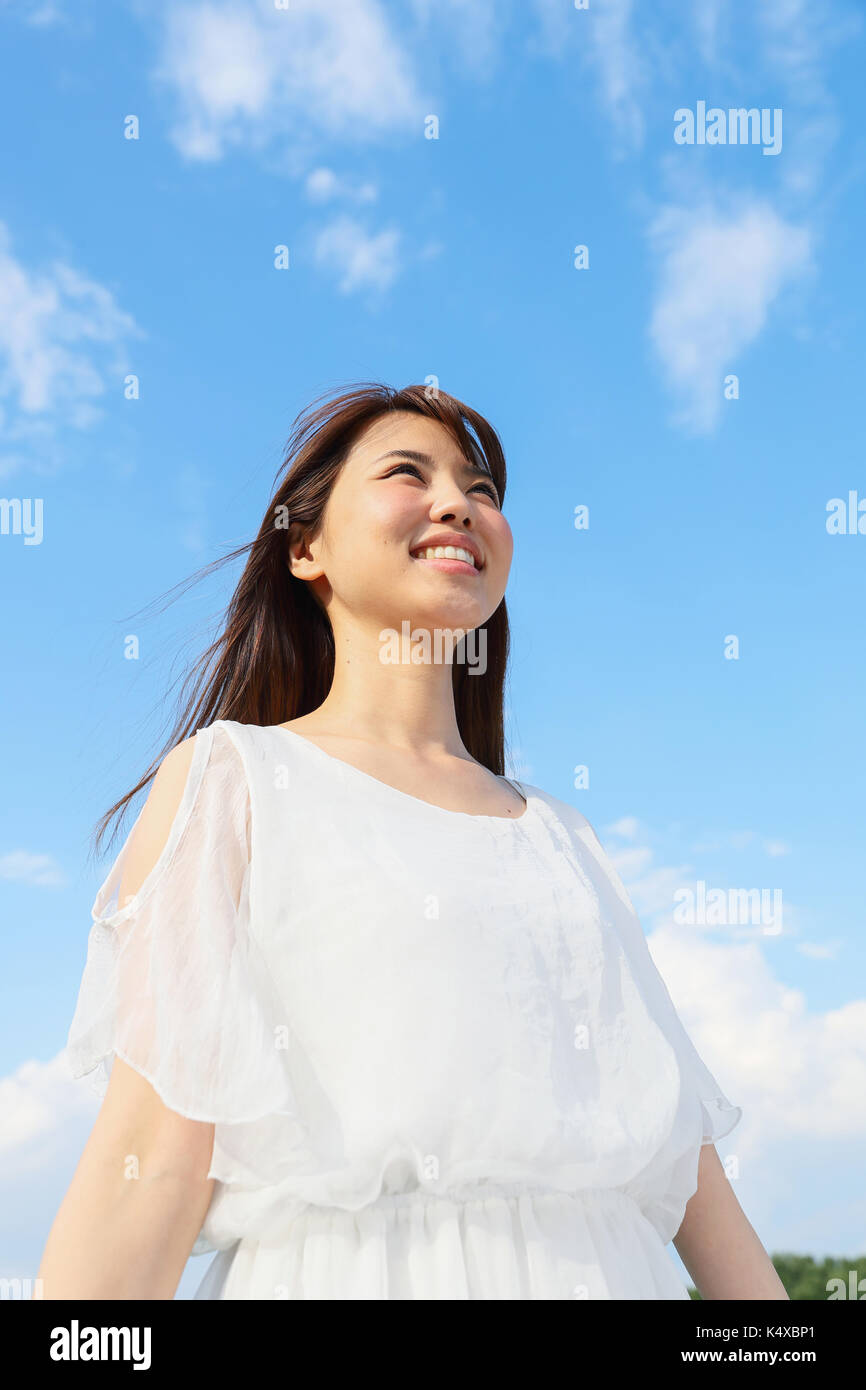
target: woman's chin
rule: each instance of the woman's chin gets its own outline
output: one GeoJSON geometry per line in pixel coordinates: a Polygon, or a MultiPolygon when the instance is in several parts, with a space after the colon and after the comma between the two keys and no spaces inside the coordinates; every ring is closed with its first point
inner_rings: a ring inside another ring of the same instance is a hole
{"type": "Polygon", "coordinates": [[[391,624],[398,632],[419,630],[432,633],[436,631],[442,632],[459,629],[467,631],[479,626],[486,620],[477,603],[446,605],[439,604],[435,606],[419,605],[413,606],[407,610],[406,616],[392,620],[391,624]]]}

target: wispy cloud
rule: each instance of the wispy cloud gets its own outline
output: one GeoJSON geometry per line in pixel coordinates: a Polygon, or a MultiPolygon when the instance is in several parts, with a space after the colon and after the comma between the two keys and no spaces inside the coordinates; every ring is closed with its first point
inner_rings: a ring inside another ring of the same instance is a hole
{"type": "MultiPolygon", "coordinates": [[[[730,940],[752,936],[756,929],[770,924],[765,918],[778,886],[770,883],[742,883],[742,870],[711,872],[687,862],[674,865],[656,862],[656,852],[649,843],[635,843],[638,833],[645,842],[658,839],[634,817],[625,817],[604,829],[604,842],[608,858],[625,885],[639,916],[660,925],[671,922],[679,927],[675,914],[683,892],[697,894],[697,882],[703,880],[707,892],[765,893],[767,898],[761,909],[761,921],[742,921],[736,902],[728,901],[729,910],[737,914],[726,923],[697,923],[701,932],[722,930],[730,940]]],[[[740,830],[705,836],[691,846],[692,853],[731,851],[739,853],[748,848],[761,849],[772,859],[789,853],[789,847],[781,841],[760,838],[754,830],[740,830]]],[[[779,904],[784,935],[794,937],[801,933],[799,908],[780,899],[779,904]]]]}
{"type": "Polygon", "coordinates": [[[111,388],[120,396],[123,374],[129,369],[124,342],[131,336],[145,336],[132,317],[118,307],[110,290],[64,262],[55,260],[46,269],[30,269],[13,252],[10,231],[0,222],[0,420],[5,446],[0,457],[0,476],[34,460],[46,466],[60,427],[82,429],[101,419],[102,411],[96,402],[111,388]]]}
{"type": "Polygon", "coordinates": [[[696,433],[708,433],[716,424],[722,407],[724,375],[739,372],[742,355],[764,327],[769,309],[782,290],[804,273],[810,263],[811,237],[807,229],[785,221],[766,201],[753,201],[738,211],[725,214],[712,208],[664,207],[648,230],[652,249],[660,264],[660,279],[649,333],[667,379],[680,401],[676,422],[696,433]]]}
{"type": "MultiPolygon", "coordinates": [[[[628,135],[636,148],[643,143],[646,114],[672,93],[682,96],[684,85],[706,84],[709,75],[724,74],[726,88],[743,92],[738,104],[753,105],[746,97],[750,89],[772,86],[781,99],[773,102],[798,116],[790,126],[791,140],[788,158],[778,167],[781,180],[804,191],[820,173],[820,153],[836,138],[837,128],[827,71],[833,50],[862,31],[862,17],[832,2],[816,6],[812,0],[706,0],[686,13],[675,0],[662,0],[650,7],[636,6],[632,0],[609,0],[585,12],[591,34],[593,61],[600,80],[600,95],[619,135],[628,135]]],[[[544,0],[535,3],[543,11],[544,0]]]]}
{"type": "Polygon", "coordinates": [[[795,949],[801,954],[811,959],[830,960],[836,959],[841,943],[837,941],[818,943],[805,941],[796,944],[795,949]]]}
{"type": "Polygon", "coordinates": [[[695,26],[698,49],[703,62],[708,65],[713,65],[717,60],[720,41],[720,32],[725,15],[725,7],[724,0],[703,0],[702,4],[692,7],[690,11],[690,18],[695,26]]]}
{"type": "Polygon", "coordinates": [[[346,141],[363,140],[415,126],[420,134],[423,116],[410,57],[391,30],[385,10],[374,0],[334,0],[323,6],[316,0],[293,0],[289,8],[277,10],[272,3],[239,4],[226,0],[220,4],[195,3],[166,6],[160,57],[154,75],[177,105],[170,138],[189,161],[217,161],[234,146],[262,150],[276,142],[290,142],[290,159],[308,157],[322,138],[338,137],[346,141]]]}
{"type": "Polygon", "coordinates": [[[763,842],[764,851],[771,857],[780,857],[788,855],[791,851],[790,846],[783,842],[776,840],[769,840],[763,842]]]}
{"type": "Polygon", "coordinates": [[[670,866],[652,866],[652,853],[646,849],[611,852],[609,856],[616,870],[626,885],[636,911],[642,917],[651,917],[664,913],[671,913],[675,904],[674,894],[685,885],[694,882],[694,873],[690,865],[670,866]]]}
{"type": "Polygon", "coordinates": [[[762,841],[755,830],[728,831],[722,834],[716,833],[703,837],[691,847],[694,852],[710,852],[729,849],[742,850],[755,845],[759,840],[764,853],[771,857],[781,857],[790,853],[790,846],[776,838],[766,838],[762,841]]]}
{"type": "Polygon", "coordinates": [[[377,188],[372,182],[355,180],[349,177],[336,174],[332,169],[320,165],[309,173],[304,182],[304,191],[310,201],[320,203],[341,199],[362,203],[374,202],[377,197],[377,188]]]}
{"type": "Polygon", "coordinates": [[[65,881],[65,877],[59,865],[50,855],[38,854],[23,850],[16,850],[0,855],[0,880],[25,882],[38,886],[61,886],[65,881]]]}
{"type": "Polygon", "coordinates": [[[653,855],[650,848],[643,846],[631,846],[623,849],[610,850],[610,858],[623,880],[632,882],[640,878],[648,868],[652,861],[653,855]]]}
{"type": "Polygon", "coordinates": [[[722,87],[735,105],[754,106],[754,92],[767,91],[784,114],[785,144],[782,159],[752,163],[716,158],[717,151],[683,151],[683,158],[670,159],[670,146],[653,170],[666,192],[642,195],[657,210],[648,218],[650,240],[657,252],[660,269],[650,332],[667,380],[680,404],[673,423],[692,433],[707,434],[717,426],[721,416],[723,371],[737,372],[736,358],[765,329],[775,297],[806,267],[813,244],[814,195],[839,128],[828,72],[833,50],[862,30],[862,18],[832,1],[820,6],[809,0],[741,0],[724,6],[717,0],[694,7],[688,24],[681,6],[668,0],[644,8],[630,0],[610,0],[587,11],[602,105],[611,118],[610,150],[646,153],[647,120],[669,105],[671,117],[687,91],[708,99],[722,87]]]}
{"type": "Polygon", "coordinates": [[[34,27],[45,28],[64,20],[67,16],[63,7],[54,0],[0,0],[0,13],[11,13],[17,18],[34,27]]]}
{"type": "Polygon", "coordinates": [[[591,21],[594,62],[599,74],[603,100],[612,114],[619,134],[635,147],[641,144],[644,134],[644,120],[640,103],[640,96],[646,81],[643,62],[632,26],[632,0],[608,0],[605,4],[594,7],[591,13],[591,21]]]}
{"type": "Polygon", "coordinates": [[[742,830],[729,832],[724,841],[727,846],[736,849],[744,849],[753,843],[756,838],[755,832],[751,830],[742,830]]]}
{"type": "Polygon", "coordinates": [[[621,838],[632,840],[638,833],[640,828],[640,824],[636,817],[626,817],[622,818],[605,828],[605,833],[621,838]]]}
{"type": "Polygon", "coordinates": [[[497,62],[504,29],[509,17],[507,8],[496,0],[411,0],[412,12],[420,28],[422,41],[430,37],[444,39],[451,54],[456,56],[459,65],[476,76],[491,75],[497,62]]]}
{"type": "Polygon", "coordinates": [[[393,283],[400,271],[400,231],[394,228],[389,228],[377,233],[368,233],[358,221],[347,215],[342,215],[333,220],[318,233],[315,240],[314,255],[317,264],[337,273],[339,290],[345,294],[361,290],[385,290],[393,283]]]}
{"type": "Polygon", "coordinates": [[[809,194],[821,180],[826,153],[837,137],[839,129],[834,100],[827,76],[827,67],[833,50],[862,32],[862,17],[831,3],[817,5],[811,0],[758,0],[754,14],[764,61],[782,89],[784,106],[799,113],[796,122],[790,122],[789,158],[782,166],[780,172],[784,184],[794,193],[809,194]]]}

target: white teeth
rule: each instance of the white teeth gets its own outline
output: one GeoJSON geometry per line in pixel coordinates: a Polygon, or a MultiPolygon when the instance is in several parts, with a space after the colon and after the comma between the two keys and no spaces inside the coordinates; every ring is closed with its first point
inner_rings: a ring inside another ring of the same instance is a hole
{"type": "Polygon", "coordinates": [[[460,559],[477,568],[477,564],[474,555],[465,548],[450,546],[429,547],[414,553],[419,557],[425,559],[442,558],[460,559]]]}

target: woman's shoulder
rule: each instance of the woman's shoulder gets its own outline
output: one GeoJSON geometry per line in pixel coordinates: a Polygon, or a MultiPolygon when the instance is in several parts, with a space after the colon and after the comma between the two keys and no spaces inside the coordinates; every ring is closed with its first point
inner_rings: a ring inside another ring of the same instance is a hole
{"type": "Polygon", "coordinates": [[[600,865],[606,874],[618,883],[617,877],[610,859],[595,826],[584,813],[571,803],[555,796],[542,788],[521,782],[524,793],[528,792],[543,801],[570,839],[585,847],[600,865]]]}
{"type": "Polygon", "coordinates": [[[220,718],[200,727],[194,737],[200,736],[217,741],[221,738],[239,745],[244,741],[263,740],[269,737],[282,726],[276,725],[264,725],[225,718],[220,718]]]}
{"type": "Polygon", "coordinates": [[[124,920],[140,901],[170,879],[172,865],[191,848],[209,843],[215,834],[234,837],[240,842],[245,839],[248,795],[242,761],[218,721],[179,741],[162,756],[143,804],[106,879],[98,893],[93,913],[104,921],[124,920]]]}
{"type": "Polygon", "coordinates": [[[184,748],[186,743],[199,743],[207,748],[210,756],[231,756],[232,749],[242,758],[246,749],[268,738],[271,732],[271,727],[225,718],[219,718],[200,726],[191,738],[178,745],[174,752],[184,748]]]}
{"type": "Polygon", "coordinates": [[[198,815],[221,808],[227,802],[247,801],[249,792],[248,759],[243,738],[238,731],[246,727],[227,720],[219,719],[199,727],[194,733],[178,742],[163,757],[156,772],[142,815],[162,824],[185,813],[194,812],[198,815]]]}
{"type": "Polygon", "coordinates": [[[561,822],[570,828],[581,830],[587,828],[592,832],[592,827],[586,816],[571,803],[556,796],[539,786],[529,783],[524,780],[512,779],[526,792],[544,802],[561,822]]]}
{"type": "Polygon", "coordinates": [[[225,718],[220,718],[200,728],[195,736],[206,741],[209,748],[209,762],[227,765],[232,764],[243,773],[248,781],[254,778],[264,765],[270,767],[275,758],[285,761],[291,745],[280,725],[265,725],[225,718]]]}

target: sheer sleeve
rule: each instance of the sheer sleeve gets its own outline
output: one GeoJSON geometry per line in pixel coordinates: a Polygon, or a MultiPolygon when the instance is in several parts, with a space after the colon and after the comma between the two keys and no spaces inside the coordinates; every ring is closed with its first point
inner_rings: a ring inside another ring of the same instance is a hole
{"type": "Polygon", "coordinates": [[[716,1079],[699,1054],[680,1019],[664,981],[652,958],[642,926],[627,892],[591,825],[581,813],[574,812],[578,820],[576,832],[593,855],[598,867],[597,888],[608,897],[611,908],[610,916],[629,955],[637,980],[657,1022],[676,1054],[686,1098],[699,1103],[702,1129],[701,1144],[713,1143],[729,1134],[743,1116],[742,1108],[731,1103],[716,1079]]]}
{"type": "Polygon", "coordinates": [[[123,904],[117,900],[124,864],[141,818],[140,813],[94,902],[86,959],[77,1004],[67,1040],[67,1056],[74,1078],[88,1074],[95,1091],[104,1096],[115,1054],[146,1078],[169,1108],[191,1119],[235,1125],[270,1113],[291,1114],[294,1102],[288,1077],[275,1044],[262,965],[250,929],[250,799],[242,760],[222,722],[198,730],[182,796],[161,853],[134,896],[123,904]]]}

